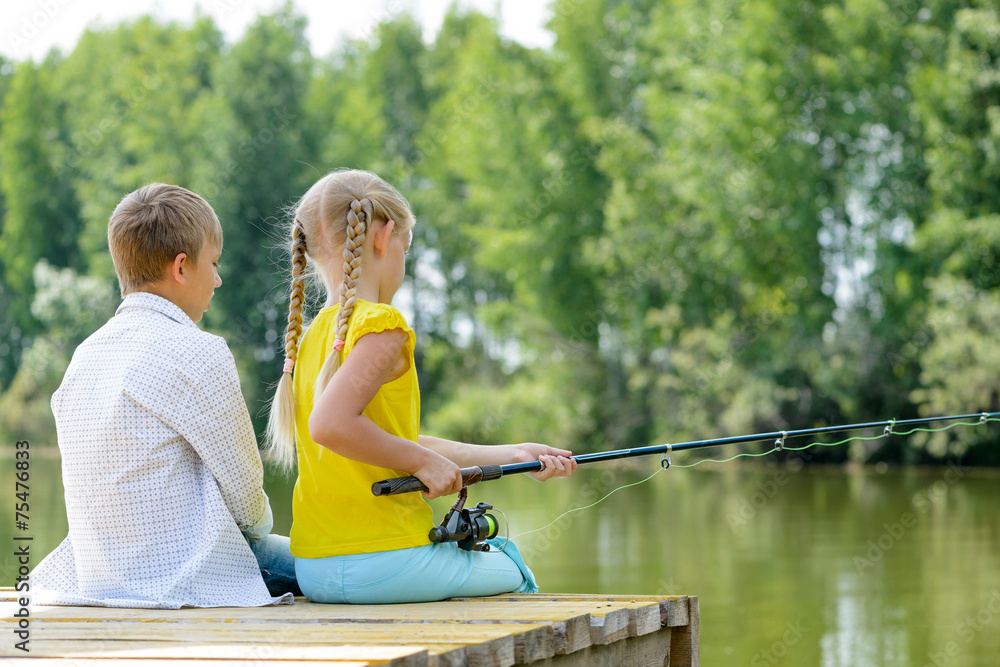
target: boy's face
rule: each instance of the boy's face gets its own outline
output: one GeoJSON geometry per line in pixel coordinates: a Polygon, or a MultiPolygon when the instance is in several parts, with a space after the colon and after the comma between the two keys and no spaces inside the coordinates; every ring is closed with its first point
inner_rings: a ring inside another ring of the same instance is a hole
{"type": "Polygon", "coordinates": [[[185,276],[188,282],[183,295],[183,304],[178,304],[194,322],[198,322],[202,319],[203,313],[209,309],[215,288],[221,286],[222,282],[217,270],[221,249],[213,241],[207,241],[199,254],[197,263],[185,261],[185,276]]]}

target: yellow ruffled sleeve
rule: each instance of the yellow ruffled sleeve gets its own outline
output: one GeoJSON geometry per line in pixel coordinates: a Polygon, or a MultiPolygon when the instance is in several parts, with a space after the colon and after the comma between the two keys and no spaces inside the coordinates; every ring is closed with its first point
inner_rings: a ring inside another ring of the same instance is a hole
{"type": "Polygon", "coordinates": [[[415,333],[409,326],[401,312],[390,304],[373,304],[366,302],[359,302],[359,306],[353,317],[349,327],[345,348],[347,354],[362,336],[371,333],[378,333],[391,330],[402,330],[406,335],[404,351],[407,355],[412,354],[415,344],[415,333]]]}

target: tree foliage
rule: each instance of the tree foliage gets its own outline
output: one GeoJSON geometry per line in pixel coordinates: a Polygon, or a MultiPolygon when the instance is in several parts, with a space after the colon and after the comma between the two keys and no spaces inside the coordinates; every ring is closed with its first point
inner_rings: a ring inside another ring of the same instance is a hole
{"type": "MultiPolygon", "coordinates": [[[[392,15],[324,60],[311,55],[303,21],[290,4],[256,21],[239,41],[227,45],[211,19],[163,24],[148,18],[85,34],[71,52],[41,62],[0,63],[0,266],[5,307],[0,329],[2,405],[38,402],[58,379],[41,374],[27,393],[21,351],[69,344],[53,323],[36,314],[37,266],[66,267],[111,286],[113,277],[105,243],[107,218],[121,196],[148,181],[174,182],[204,194],[217,210],[224,228],[223,284],[204,323],[231,342],[255,419],[277,377],[289,277],[286,210],[320,174],[337,167],[372,168],[409,197],[418,219],[409,277],[399,298],[416,325],[426,431],[475,441],[539,440],[583,450],[830,423],[1000,409],[1000,353],[992,336],[1000,317],[1000,15],[992,2],[878,0],[746,3],[735,0],[554,0],[550,49],[530,49],[502,37],[495,18],[453,7],[430,42],[411,15],[392,15]]],[[[891,440],[881,447],[824,450],[826,459],[931,461],[958,454],[978,463],[1000,463],[989,430],[891,440]]]]}

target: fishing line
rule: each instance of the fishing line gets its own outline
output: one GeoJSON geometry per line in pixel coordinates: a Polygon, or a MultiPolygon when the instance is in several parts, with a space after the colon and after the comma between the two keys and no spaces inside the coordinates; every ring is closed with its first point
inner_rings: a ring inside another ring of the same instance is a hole
{"type": "Polygon", "coordinates": [[[668,452],[661,461],[661,467],[644,479],[617,487],[593,503],[568,510],[559,515],[549,523],[541,527],[513,535],[508,539],[514,539],[544,530],[559,522],[562,518],[572,513],[589,509],[599,504],[620,490],[644,484],[660,473],[672,467],[689,468],[705,463],[726,463],[742,457],[760,457],[785,450],[792,451],[802,451],[815,446],[826,447],[839,446],[854,441],[870,441],[882,439],[891,435],[907,436],[917,432],[937,433],[949,430],[957,426],[977,426],[993,422],[1000,422],[1000,418],[991,418],[984,413],[977,422],[955,422],[939,428],[915,427],[907,431],[894,432],[895,419],[890,420],[882,434],[871,436],[853,436],[831,443],[813,442],[800,447],[792,447],[784,445],[785,434],[781,436],[770,450],[758,453],[742,452],[725,459],[706,458],[687,464],[670,463],[668,452]]]}
{"type": "Polygon", "coordinates": [[[525,535],[543,530],[549,527],[560,520],[565,516],[574,512],[585,510],[593,507],[602,502],[616,492],[623,489],[639,485],[648,481],[667,468],[659,468],[645,479],[618,487],[608,492],[605,496],[594,502],[588,505],[571,509],[561,514],[551,522],[543,527],[527,531],[511,536],[511,540],[525,535]]]}

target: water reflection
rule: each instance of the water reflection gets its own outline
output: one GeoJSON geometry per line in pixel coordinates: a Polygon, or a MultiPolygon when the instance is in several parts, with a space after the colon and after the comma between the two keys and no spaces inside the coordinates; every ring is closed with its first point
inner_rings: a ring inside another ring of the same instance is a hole
{"type": "MultiPolygon", "coordinates": [[[[888,471],[881,475],[868,470],[748,468],[726,465],[711,469],[672,469],[639,486],[621,490],[593,508],[565,516],[553,526],[517,538],[544,591],[655,594],[696,594],[701,598],[703,663],[707,665],[939,666],[1000,665],[1000,523],[995,518],[1000,499],[997,473],[946,469],[888,471]]],[[[614,488],[648,476],[657,464],[652,460],[641,467],[583,467],[573,479],[539,484],[521,476],[471,487],[470,502],[488,501],[506,512],[513,535],[544,526],[568,509],[590,503],[614,488]]],[[[35,564],[67,534],[58,460],[32,459],[31,508],[35,564]]],[[[291,480],[268,475],[267,488],[274,509],[276,531],[287,533],[290,523],[291,480]]],[[[3,544],[11,544],[14,509],[9,502],[0,509],[3,544]]],[[[14,576],[9,552],[0,557],[2,585],[12,585],[14,576]]],[[[0,465],[0,479],[13,480],[12,462],[6,457],[0,465]]],[[[449,503],[436,501],[439,517],[449,503]]]]}

